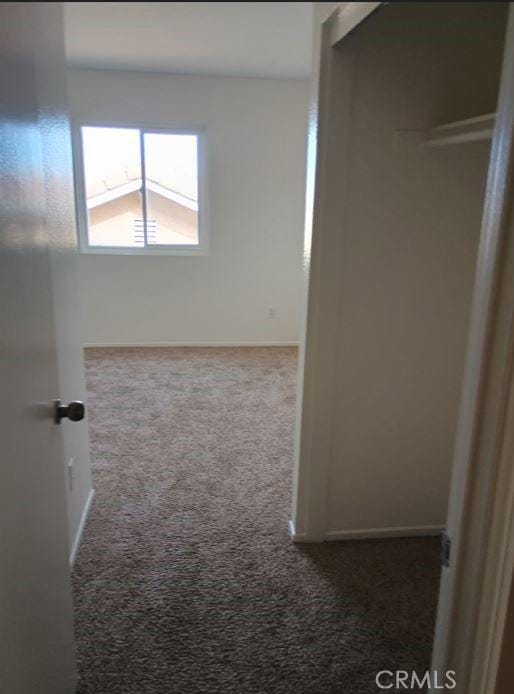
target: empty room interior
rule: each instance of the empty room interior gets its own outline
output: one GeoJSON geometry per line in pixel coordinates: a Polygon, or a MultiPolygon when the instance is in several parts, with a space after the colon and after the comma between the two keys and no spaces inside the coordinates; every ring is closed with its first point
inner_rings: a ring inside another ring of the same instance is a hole
{"type": "MultiPolygon", "coordinates": [[[[449,568],[466,553],[463,504],[473,482],[463,482],[467,383],[473,382],[473,322],[489,248],[485,231],[500,153],[510,147],[499,119],[499,101],[508,101],[505,49],[511,2],[343,3],[171,3],[62,3],[5,3],[24,33],[37,26],[34,66],[45,184],[53,345],[59,399],[55,411],[60,450],[56,489],[62,484],[63,541],[74,633],[66,637],[63,617],[54,643],[72,643],[61,680],[51,678],[53,655],[37,656],[30,667],[7,669],[5,694],[35,693],[31,672],[41,679],[40,694],[192,694],[197,692],[247,694],[371,694],[383,691],[455,689],[460,694],[503,694],[511,690],[471,689],[460,671],[450,625],[466,610],[449,568]]],[[[49,512],[33,512],[33,524],[45,526],[49,512]]]]}

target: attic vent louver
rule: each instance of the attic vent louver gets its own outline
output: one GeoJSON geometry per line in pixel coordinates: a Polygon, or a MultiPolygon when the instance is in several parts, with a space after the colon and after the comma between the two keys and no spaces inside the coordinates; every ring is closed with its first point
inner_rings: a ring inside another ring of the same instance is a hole
{"type": "MultiPolygon", "coordinates": [[[[144,246],[144,220],[140,218],[133,219],[134,238],[135,244],[139,246],[144,246]]],[[[147,219],[147,244],[156,244],[157,223],[155,219],[147,219]]]]}

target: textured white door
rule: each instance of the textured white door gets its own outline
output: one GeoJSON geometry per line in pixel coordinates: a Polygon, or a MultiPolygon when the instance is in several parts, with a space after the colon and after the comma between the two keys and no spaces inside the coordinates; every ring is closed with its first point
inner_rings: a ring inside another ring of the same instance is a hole
{"type": "MultiPolygon", "coordinates": [[[[69,569],[65,471],[63,461],[61,429],[53,423],[53,400],[59,396],[47,214],[47,196],[52,193],[44,174],[38,104],[42,85],[38,83],[38,69],[55,48],[41,44],[45,21],[52,21],[39,3],[0,3],[0,292],[2,307],[0,315],[1,449],[0,474],[0,693],[5,694],[69,694],[75,690],[75,672],[71,591],[69,569]]],[[[51,83],[43,87],[48,95],[51,91],[51,83]]]]}

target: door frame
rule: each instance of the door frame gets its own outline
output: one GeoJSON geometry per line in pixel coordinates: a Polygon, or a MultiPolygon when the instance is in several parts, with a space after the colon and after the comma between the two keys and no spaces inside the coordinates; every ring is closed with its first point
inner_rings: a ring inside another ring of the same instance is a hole
{"type": "MultiPolygon", "coordinates": [[[[457,691],[467,694],[489,694],[494,689],[514,565],[514,391],[512,357],[514,350],[514,235],[512,173],[514,166],[514,12],[511,4],[486,193],[454,459],[447,527],[451,542],[450,567],[442,570],[432,665],[433,671],[457,670],[457,691]]],[[[344,133],[334,146],[334,132],[328,146],[331,111],[337,98],[346,98],[345,109],[339,109],[339,130],[344,131],[344,119],[349,117],[353,74],[351,51],[343,72],[334,58],[334,47],[380,6],[388,3],[340,3],[330,6],[328,18],[315,14],[314,70],[310,105],[307,177],[305,278],[308,289],[306,324],[300,354],[300,375],[291,535],[296,542],[322,542],[325,538],[334,388],[332,375],[336,356],[319,344],[329,344],[337,303],[333,301],[337,268],[331,260],[340,241],[330,218],[344,211],[344,181],[340,180],[335,204],[331,189],[332,149],[338,148],[337,157],[345,156],[344,133]],[[338,91],[331,88],[335,80],[341,80],[338,91]]]]}
{"type": "Polygon", "coordinates": [[[514,395],[513,372],[514,330],[514,197],[512,175],[514,163],[514,12],[511,4],[507,29],[496,119],[491,152],[472,305],[468,344],[454,456],[447,525],[452,548],[449,567],[443,567],[432,663],[434,669],[455,669],[459,678],[459,690],[475,694],[492,692],[496,677],[514,562],[514,467],[511,462],[514,451],[514,395]]]}

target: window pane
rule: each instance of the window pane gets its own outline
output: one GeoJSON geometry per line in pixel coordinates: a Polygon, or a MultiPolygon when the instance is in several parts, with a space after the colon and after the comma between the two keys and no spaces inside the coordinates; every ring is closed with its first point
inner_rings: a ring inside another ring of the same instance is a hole
{"type": "Polygon", "coordinates": [[[145,159],[145,173],[148,244],[177,245],[198,245],[198,182],[197,159],[197,136],[188,134],[166,134],[146,133],[144,137],[145,159]]]}
{"type": "Polygon", "coordinates": [[[143,218],[141,189],[142,185],[141,177],[140,138],[139,130],[134,129],[95,127],[82,127],[82,136],[86,193],[88,216],[88,237],[90,246],[144,247],[143,218]]]}

